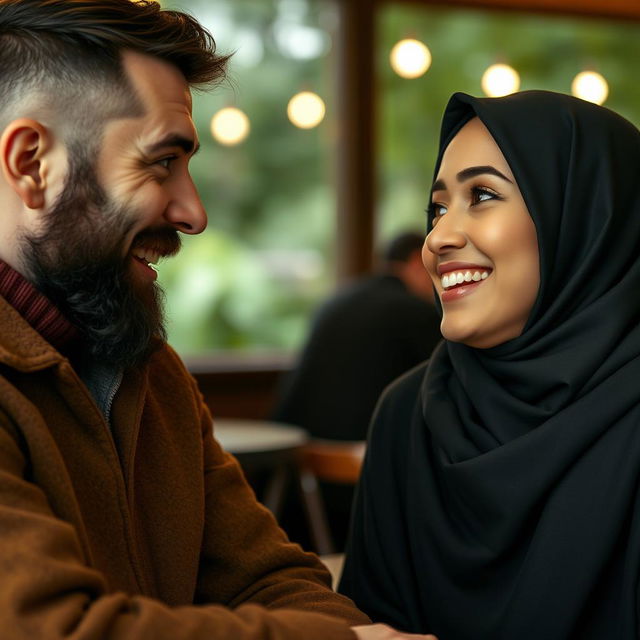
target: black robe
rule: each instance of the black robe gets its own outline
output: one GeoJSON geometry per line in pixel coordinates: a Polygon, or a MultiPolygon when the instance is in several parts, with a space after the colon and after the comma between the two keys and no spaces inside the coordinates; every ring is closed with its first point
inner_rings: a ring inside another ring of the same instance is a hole
{"type": "Polygon", "coordinates": [[[540,289],[525,329],[520,337],[484,351],[444,341],[427,364],[395,383],[382,398],[372,425],[369,448],[358,493],[346,564],[340,589],[374,619],[408,631],[436,633],[440,640],[629,640],[638,638],[638,580],[640,576],[640,158],[640,131],[610,110],[567,96],[532,90],[498,99],[478,99],[462,94],[453,95],[444,116],[438,165],[451,138],[476,114],[490,131],[510,165],[536,227],[540,253],[540,289]]]}

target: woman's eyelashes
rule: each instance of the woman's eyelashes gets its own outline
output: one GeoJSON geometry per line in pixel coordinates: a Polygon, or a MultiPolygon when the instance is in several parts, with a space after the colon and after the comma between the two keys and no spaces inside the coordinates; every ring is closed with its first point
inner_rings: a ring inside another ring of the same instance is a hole
{"type": "Polygon", "coordinates": [[[501,200],[504,198],[499,193],[492,189],[484,186],[472,186],[470,190],[470,205],[473,206],[489,200],[501,200]]]}

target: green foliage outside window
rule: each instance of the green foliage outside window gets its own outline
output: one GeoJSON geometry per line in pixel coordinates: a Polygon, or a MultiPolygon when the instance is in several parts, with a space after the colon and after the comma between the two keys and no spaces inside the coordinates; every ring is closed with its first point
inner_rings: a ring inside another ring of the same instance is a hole
{"type": "Polygon", "coordinates": [[[330,290],[333,273],[332,245],[335,223],[335,198],[331,161],[332,134],[331,31],[335,25],[335,8],[330,3],[301,0],[173,0],[164,6],[189,11],[210,29],[221,53],[232,53],[228,80],[212,93],[194,94],[194,118],[201,140],[201,150],[191,163],[192,174],[209,215],[209,227],[201,236],[187,237],[180,255],[160,265],[160,280],[167,293],[170,342],[184,354],[223,349],[274,349],[295,347],[304,337],[308,317],[318,300],[330,290]],[[210,119],[220,108],[234,105],[246,112],[252,126],[248,139],[233,148],[214,141],[210,133],[210,119]],[[328,115],[318,129],[300,130],[288,121],[286,110],[289,99],[301,90],[311,90],[321,95],[327,105],[328,115]]]}
{"type": "MultiPolygon", "coordinates": [[[[334,156],[336,149],[333,90],[336,65],[334,38],[338,11],[330,0],[166,0],[164,6],[186,10],[197,16],[212,32],[222,52],[236,52],[230,66],[230,79],[212,94],[195,94],[194,113],[203,148],[192,162],[192,172],[209,214],[209,228],[201,235],[185,239],[182,254],[160,265],[160,279],[167,292],[170,340],[184,355],[212,350],[294,349],[302,343],[312,311],[333,287],[335,215],[334,156]],[[210,119],[219,108],[232,105],[241,108],[251,119],[251,136],[238,147],[224,147],[213,140],[209,132],[210,119]],[[299,130],[286,119],[287,101],[300,90],[313,90],[327,103],[327,117],[315,130],[299,130]]],[[[489,64],[505,61],[519,71],[523,90],[533,88],[569,92],[573,77],[584,68],[593,67],[607,78],[612,93],[605,104],[640,125],[640,100],[633,61],[640,59],[640,26],[621,22],[416,6],[390,2],[379,9],[378,30],[378,237],[383,240],[402,228],[424,228],[424,210],[431,180],[441,114],[450,95],[457,90],[481,96],[480,77],[489,64]],[[416,37],[429,45],[434,63],[425,75],[415,80],[402,79],[392,71],[387,60],[391,46],[404,37],[416,37]]]]}

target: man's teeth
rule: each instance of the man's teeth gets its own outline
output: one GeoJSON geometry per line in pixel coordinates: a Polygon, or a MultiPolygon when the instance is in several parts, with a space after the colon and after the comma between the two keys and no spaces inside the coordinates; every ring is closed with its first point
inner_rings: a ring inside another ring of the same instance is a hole
{"type": "Polygon", "coordinates": [[[132,250],[133,255],[138,258],[144,260],[148,263],[154,264],[157,263],[160,258],[161,254],[159,252],[140,247],[132,250]]]}
{"type": "Polygon", "coordinates": [[[444,275],[441,280],[443,289],[447,289],[465,282],[477,282],[485,279],[489,276],[489,271],[474,271],[468,270],[466,271],[460,271],[450,272],[444,275]]]}

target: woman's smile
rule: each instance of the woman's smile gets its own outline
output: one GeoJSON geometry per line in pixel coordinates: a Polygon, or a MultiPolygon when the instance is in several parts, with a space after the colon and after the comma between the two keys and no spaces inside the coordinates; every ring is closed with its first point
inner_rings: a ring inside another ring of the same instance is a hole
{"type": "Polygon", "coordinates": [[[441,277],[441,284],[442,290],[440,297],[442,303],[453,302],[474,292],[489,276],[493,269],[489,267],[469,263],[457,262],[447,262],[439,265],[437,269],[438,273],[441,277]]]}

